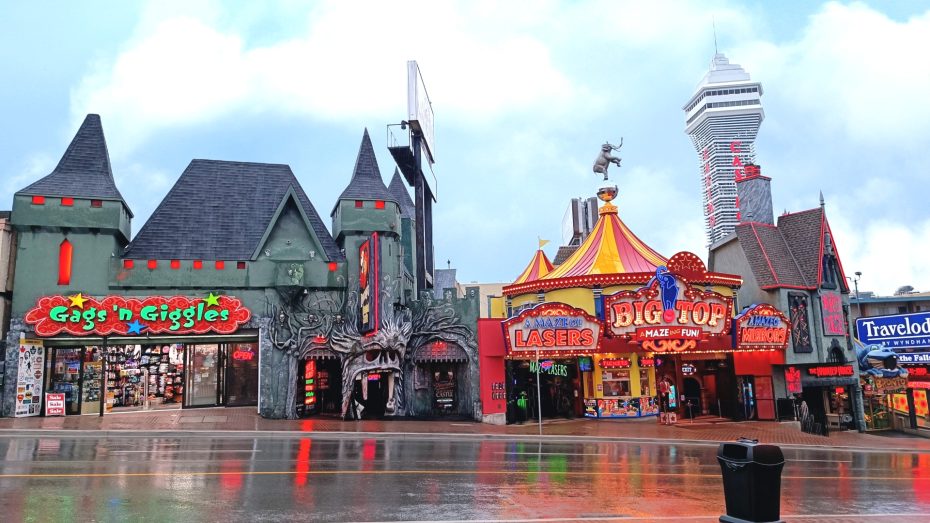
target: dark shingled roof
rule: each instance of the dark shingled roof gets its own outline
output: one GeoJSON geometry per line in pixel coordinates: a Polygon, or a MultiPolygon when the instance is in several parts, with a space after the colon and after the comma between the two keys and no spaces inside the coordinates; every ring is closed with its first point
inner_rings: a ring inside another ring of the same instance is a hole
{"type": "Polygon", "coordinates": [[[778,228],[792,249],[803,276],[810,285],[819,285],[823,236],[824,216],[823,208],[819,207],[814,209],[781,216],[777,219],[778,228]]]}
{"type": "MultiPolygon", "coordinates": [[[[819,287],[822,283],[821,269],[823,248],[824,232],[829,230],[824,209],[822,207],[780,216],[775,226],[752,222],[739,224],[736,228],[737,237],[755,277],[761,287],[796,287],[813,289],[819,287]]],[[[837,251],[835,241],[831,237],[830,241],[837,258],[841,284],[844,291],[848,289],[837,251]]]]}
{"type": "Polygon", "coordinates": [[[124,257],[142,259],[250,260],[278,208],[290,189],[294,191],[329,261],[342,261],[344,257],[289,167],[285,165],[205,160],[193,160],[127,248],[124,257]]]}
{"type": "Polygon", "coordinates": [[[757,223],[743,223],[736,227],[737,236],[755,277],[760,287],[777,286],[810,287],[812,284],[805,280],[796,262],[792,251],[782,235],[780,230],[774,226],[757,223]]]}
{"type": "Polygon", "coordinates": [[[434,269],[434,284],[433,293],[435,298],[442,299],[444,294],[445,289],[452,289],[455,295],[456,289],[456,275],[457,269],[453,269],[434,269]]]}
{"type": "Polygon", "coordinates": [[[83,198],[121,201],[128,211],[128,206],[116,186],[113,176],[100,117],[96,114],[88,114],[56,167],[50,174],[21,190],[17,194],[83,198]]]}
{"type": "Polygon", "coordinates": [[[416,214],[414,202],[411,198],[404,182],[397,168],[395,168],[395,172],[389,185],[388,189],[394,199],[398,201],[400,208],[402,217],[414,219],[416,214]]]}
{"type": "Polygon", "coordinates": [[[334,215],[338,204],[338,200],[379,200],[395,202],[399,204],[384,185],[370,138],[366,127],[361,143],[352,177],[348,185],[339,197],[330,215],[334,215]]]}

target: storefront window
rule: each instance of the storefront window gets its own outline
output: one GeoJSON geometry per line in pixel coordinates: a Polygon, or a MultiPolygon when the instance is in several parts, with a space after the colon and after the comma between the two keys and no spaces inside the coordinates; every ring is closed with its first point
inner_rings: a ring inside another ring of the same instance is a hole
{"type": "Polygon", "coordinates": [[[84,351],[84,359],[82,373],[81,414],[87,414],[99,412],[102,377],[102,361],[100,355],[100,349],[97,347],[87,347],[84,351]]]}
{"type": "Polygon", "coordinates": [[[607,397],[631,396],[630,377],[630,370],[616,370],[614,371],[604,371],[602,375],[603,387],[603,395],[607,397]]]}
{"type": "Polygon", "coordinates": [[[183,394],[183,345],[178,344],[166,345],[138,345],[112,346],[108,349],[107,372],[107,384],[113,407],[118,409],[173,407],[179,407],[183,394]]]}
{"type": "Polygon", "coordinates": [[[644,370],[640,372],[640,396],[652,396],[649,386],[649,380],[648,371],[644,370]]]}
{"type": "Polygon", "coordinates": [[[48,391],[54,393],[63,393],[65,397],[65,406],[67,415],[80,414],[80,388],[81,354],[82,348],[53,348],[51,360],[51,376],[48,391]]]}

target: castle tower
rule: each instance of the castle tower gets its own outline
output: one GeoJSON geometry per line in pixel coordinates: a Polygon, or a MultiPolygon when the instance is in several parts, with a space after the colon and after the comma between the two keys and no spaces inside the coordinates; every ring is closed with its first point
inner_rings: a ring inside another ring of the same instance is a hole
{"type": "Polygon", "coordinates": [[[15,194],[11,219],[18,238],[18,252],[14,288],[14,317],[23,315],[27,307],[33,306],[37,297],[45,295],[86,293],[95,295],[107,292],[110,258],[120,256],[130,237],[132,213],[116,186],[99,115],[89,113],[56,167],[51,173],[15,194]]]}
{"type": "Polygon", "coordinates": [[[756,163],[755,140],[764,115],[761,103],[762,87],[760,83],[751,81],[749,74],[738,65],[732,63],[720,52],[713,57],[710,69],[691,98],[683,108],[686,114],[686,133],[690,136],[699,158],[701,186],[708,244],[713,244],[731,233],[740,219],[739,202],[737,182],[746,175],[745,165],[756,163]]]}
{"type": "Polygon", "coordinates": [[[405,303],[404,272],[403,256],[401,247],[402,211],[401,205],[384,184],[367,128],[364,133],[351,180],[337,201],[331,214],[333,222],[332,232],[338,246],[344,250],[348,268],[348,291],[359,291],[361,305],[360,332],[370,332],[378,329],[381,312],[397,303],[405,303]],[[392,303],[381,303],[389,298],[392,303]]]}

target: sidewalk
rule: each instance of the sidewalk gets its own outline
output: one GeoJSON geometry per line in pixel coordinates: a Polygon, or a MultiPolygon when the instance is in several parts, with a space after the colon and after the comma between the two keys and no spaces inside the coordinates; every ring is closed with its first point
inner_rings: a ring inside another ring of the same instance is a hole
{"type": "MultiPolygon", "coordinates": [[[[538,439],[538,427],[535,423],[501,426],[470,422],[397,420],[383,421],[343,421],[332,418],[321,417],[298,420],[268,420],[257,415],[253,407],[240,407],[118,413],[108,414],[104,417],[88,416],[14,418],[0,418],[0,436],[61,434],[86,435],[126,435],[151,436],[175,434],[214,436],[235,436],[298,437],[305,434],[313,434],[317,437],[341,437],[363,435],[390,437],[432,437],[538,439]]],[[[895,433],[893,438],[872,433],[832,432],[828,438],[802,433],[795,424],[772,422],[690,422],[686,420],[672,426],[659,425],[654,417],[634,420],[602,420],[582,419],[545,421],[543,427],[544,439],[559,440],[580,438],[609,441],[689,442],[713,443],[746,437],[778,445],[883,451],[930,452],[930,439],[895,433]]]]}

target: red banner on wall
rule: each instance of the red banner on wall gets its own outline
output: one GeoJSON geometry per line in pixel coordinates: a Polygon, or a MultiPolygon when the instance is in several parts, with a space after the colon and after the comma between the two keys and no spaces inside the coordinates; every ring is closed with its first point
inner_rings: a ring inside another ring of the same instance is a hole
{"type": "Polygon", "coordinates": [[[139,335],[165,333],[170,334],[204,334],[210,332],[230,334],[249,321],[251,314],[236,297],[222,295],[216,296],[211,293],[208,297],[202,298],[151,296],[140,299],[120,296],[108,296],[99,300],[79,294],[67,297],[58,295],[40,298],[36,307],[26,313],[24,322],[34,326],[36,334],[44,337],[56,335],[63,332],[77,336],[94,335],[139,335]]]}

